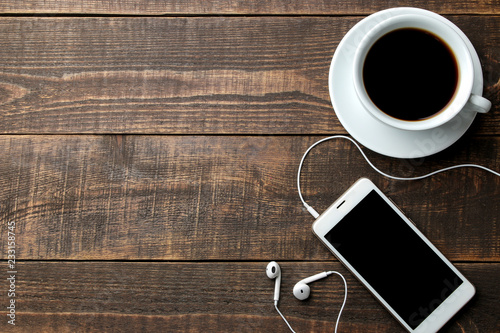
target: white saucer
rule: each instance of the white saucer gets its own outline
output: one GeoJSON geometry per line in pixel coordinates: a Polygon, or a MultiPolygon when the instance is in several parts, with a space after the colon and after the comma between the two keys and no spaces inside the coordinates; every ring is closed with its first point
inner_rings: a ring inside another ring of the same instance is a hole
{"type": "Polygon", "coordinates": [[[482,95],[483,85],[482,71],[479,58],[472,44],[462,31],[452,23],[438,14],[422,9],[402,7],[385,10],[372,14],[356,24],[344,37],[338,46],[333,57],[329,74],[329,86],[330,96],[335,113],[346,130],[358,141],[366,147],[380,154],[398,158],[418,158],[434,154],[448,147],[458,140],[467,130],[474,120],[476,113],[464,110],[449,122],[439,127],[433,129],[420,131],[410,131],[398,129],[390,126],[375,118],[364,109],[356,94],[352,77],[352,70],[354,53],[360,41],[372,27],[383,20],[397,15],[408,14],[419,14],[434,17],[448,24],[463,38],[469,49],[473,60],[475,76],[472,92],[478,95],[482,95]]]}

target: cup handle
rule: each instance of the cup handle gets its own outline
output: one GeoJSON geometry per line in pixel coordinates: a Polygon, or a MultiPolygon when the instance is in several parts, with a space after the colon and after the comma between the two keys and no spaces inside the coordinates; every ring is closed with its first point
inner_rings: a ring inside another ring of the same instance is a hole
{"type": "Polygon", "coordinates": [[[470,107],[470,110],[476,112],[482,113],[486,113],[491,109],[492,103],[487,99],[481,96],[473,94],[472,93],[467,103],[470,107]]]}

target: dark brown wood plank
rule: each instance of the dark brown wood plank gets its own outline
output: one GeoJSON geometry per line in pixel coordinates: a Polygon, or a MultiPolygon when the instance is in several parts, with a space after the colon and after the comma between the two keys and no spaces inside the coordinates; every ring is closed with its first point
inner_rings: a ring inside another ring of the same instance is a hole
{"type": "MultiPolygon", "coordinates": [[[[276,258],[280,260],[322,260],[331,258],[329,252],[315,239],[310,230],[313,219],[301,206],[296,189],[296,171],[304,150],[321,137],[267,136],[38,136],[0,136],[0,188],[0,231],[5,235],[8,222],[15,221],[17,234],[17,252],[20,259],[107,259],[224,260],[261,260],[265,258],[276,258]]],[[[352,144],[344,140],[325,143],[317,147],[306,161],[302,177],[303,192],[307,201],[321,212],[358,178],[369,177],[398,204],[428,237],[452,260],[500,261],[499,240],[500,178],[476,169],[456,170],[417,182],[388,181],[370,169],[352,144]]],[[[387,158],[368,152],[375,164],[385,171],[404,176],[419,175],[438,168],[465,162],[476,163],[500,170],[500,137],[466,137],[445,152],[422,160],[403,160],[387,158]]],[[[1,242],[1,255],[6,256],[6,242],[1,242]]]]}
{"type": "MultiPolygon", "coordinates": [[[[4,306],[1,313],[0,330],[16,332],[49,332],[102,331],[139,332],[179,331],[188,332],[212,331],[223,332],[287,332],[288,328],[273,307],[274,282],[266,277],[265,270],[268,261],[244,263],[211,262],[205,263],[111,262],[19,262],[16,284],[16,327],[7,324],[4,306]]],[[[280,309],[297,332],[332,332],[343,297],[343,285],[339,277],[334,276],[311,284],[312,293],[310,299],[303,302],[295,299],[291,292],[296,282],[315,273],[327,270],[336,270],[344,274],[348,284],[349,295],[339,327],[340,332],[405,332],[402,328],[353,276],[337,262],[312,262],[308,263],[280,262],[282,274],[280,309]]],[[[500,263],[469,264],[457,264],[458,269],[476,286],[477,296],[440,332],[497,332],[500,327],[498,314],[500,293],[497,282],[500,278],[500,263]]],[[[6,304],[7,296],[2,292],[2,304],[6,304]]]]}
{"type": "MultiPolygon", "coordinates": [[[[318,0],[296,1],[275,0],[269,1],[194,1],[172,0],[165,1],[157,0],[142,0],[138,1],[128,0],[109,0],[105,1],[87,0],[83,1],[69,0],[33,0],[18,2],[20,1],[1,1],[0,12],[5,13],[28,14],[109,14],[132,15],[193,14],[199,15],[230,14],[243,15],[247,14],[260,15],[278,14],[321,15],[350,14],[366,14],[392,7],[408,6],[408,2],[399,0],[381,1],[332,1],[318,0]]],[[[411,6],[433,10],[441,13],[470,14],[499,14],[500,3],[496,0],[486,2],[482,1],[469,1],[461,0],[454,2],[416,0],[411,2],[411,6]]]]}
{"type": "MultiPolygon", "coordinates": [[[[319,134],[344,132],[333,111],[328,92],[328,72],[332,56],[342,37],[362,17],[191,17],[173,18],[155,17],[121,18],[107,17],[77,18],[3,17],[0,24],[0,133],[37,134],[42,133],[229,134],[319,134]]],[[[500,16],[451,16],[452,20],[468,35],[477,49],[484,68],[485,95],[492,100],[494,107],[489,114],[478,117],[477,135],[498,135],[500,130],[499,107],[500,103],[499,64],[500,16]]]]}

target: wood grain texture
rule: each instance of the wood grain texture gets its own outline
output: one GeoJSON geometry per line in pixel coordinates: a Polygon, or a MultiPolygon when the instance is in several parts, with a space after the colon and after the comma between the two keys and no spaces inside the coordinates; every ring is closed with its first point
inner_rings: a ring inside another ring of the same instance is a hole
{"type": "MultiPolygon", "coordinates": [[[[323,260],[332,258],[327,250],[315,239],[310,230],[312,218],[301,206],[296,189],[296,171],[303,152],[320,137],[302,136],[41,136],[5,136],[0,136],[0,150],[4,153],[0,163],[0,231],[6,234],[7,222],[15,221],[17,232],[17,252],[20,259],[169,260],[265,260],[270,257],[279,260],[323,260]]],[[[369,177],[403,209],[431,241],[451,259],[463,261],[498,261],[500,257],[500,234],[497,226],[500,213],[500,179],[481,170],[471,169],[456,170],[418,182],[387,181],[369,168],[357,150],[348,141],[332,141],[317,147],[306,161],[302,177],[303,192],[307,201],[319,211],[323,211],[359,177],[369,177]]],[[[467,161],[500,170],[500,139],[496,137],[466,137],[450,149],[438,155],[420,160],[396,160],[368,152],[375,164],[385,171],[404,176],[415,175],[467,161]]],[[[6,253],[6,242],[1,242],[2,256],[6,253]]]]}
{"type": "Polygon", "coordinates": [[[498,0],[484,1],[470,1],[460,0],[455,2],[415,0],[410,3],[401,0],[367,1],[358,0],[352,1],[339,1],[317,0],[295,1],[280,0],[264,1],[249,1],[239,0],[235,1],[219,0],[209,1],[163,0],[110,0],[104,1],[88,0],[84,1],[68,0],[31,0],[22,2],[10,0],[0,2],[0,12],[5,13],[28,14],[104,14],[127,15],[163,15],[167,14],[186,15],[219,15],[223,14],[240,15],[284,15],[316,15],[369,14],[376,11],[392,7],[409,6],[424,8],[442,13],[467,14],[496,14],[500,13],[498,0]]]}
{"type": "MultiPolygon", "coordinates": [[[[403,176],[417,175],[462,162],[478,163],[500,171],[500,1],[336,1],[314,0],[296,1],[68,0],[0,1],[0,259],[7,260],[7,222],[16,222],[16,282],[17,326],[11,328],[6,319],[7,283],[0,292],[0,331],[25,332],[288,332],[272,304],[273,282],[264,275],[267,261],[279,260],[283,274],[280,308],[297,331],[332,332],[343,295],[340,280],[333,277],[314,283],[312,298],[304,303],[295,300],[290,292],[297,281],[316,272],[333,269],[345,273],[350,292],[340,327],[340,332],[403,332],[401,327],[310,233],[312,218],[300,205],[295,180],[298,163],[308,146],[326,134],[346,133],[336,117],[328,94],[328,72],[332,56],[344,34],[366,15],[385,8],[411,5],[442,13],[463,30],[477,49],[484,71],[484,94],[495,105],[490,113],[478,117],[465,136],[446,151],[424,159],[398,160],[367,152],[374,163],[384,171],[403,176]]],[[[499,332],[500,287],[500,179],[478,169],[460,169],[419,182],[388,181],[371,170],[354,147],[347,141],[333,141],[319,145],[305,162],[302,179],[304,197],[321,212],[359,177],[369,177],[402,208],[422,232],[477,286],[477,296],[441,332],[499,332]]],[[[425,141],[422,150],[434,143],[425,141]]],[[[383,260],[374,253],[372,260],[383,260]]]]}
{"type": "MultiPolygon", "coordinates": [[[[7,327],[6,320],[0,320],[0,330],[16,332],[68,332],[140,332],[195,332],[206,331],[229,332],[255,332],[268,331],[271,326],[275,332],[287,332],[288,328],[274,309],[272,298],[274,282],[265,275],[266,262],[227,263],[89,262],[35,262],[22,262],[18,266],[17,297],[18,312],[15,327],[7,327]]],[[[298,332],[331,332],[344,296],[342,280],[335,276],[313,283],[310,299],[304,302],[296,300],[290,292],[296,282],[316,272],[336,270],[344,274],[348,284],[349,294],[339,328],[343,332],[369,333],[374,332],[405,332],[402,328],[353,276],[337,262],[280,262],[283,275],[279,308],[298,332]]],[[[477,288],[477,296],[440,332],[498,332],[500,324],[497,311],[500,292],[497,286],[500,275],[500,264],[487,264],[469,263],[456,266],[477,288]]],[[[0,313],[5,317],[5,310],[0,313]]],[[[6,298],[2,293],[1,300],[6,298]]]]}
{"type": "MultiPolygon", "coordinates": [[[[183,17],[179,18],[147,17],[118,18],[114,17],[50,18],[3,17],[0,22],[0,133],[38,134],[65,133],[174,134],[310,134],[345,133],[331,106],[328,90],[328,72],[332,56],[342,37],[361,17],[183,17]]],[[[500,103],[499,64],[500,16],[450,16],[452,20],[468,35],[478,52],[484,68],[485,96],[492,100],[494,106],[491,113],[478,117],[476,131],[480,135],[498,135],[500,130],[499,107],[500,103]]]]}

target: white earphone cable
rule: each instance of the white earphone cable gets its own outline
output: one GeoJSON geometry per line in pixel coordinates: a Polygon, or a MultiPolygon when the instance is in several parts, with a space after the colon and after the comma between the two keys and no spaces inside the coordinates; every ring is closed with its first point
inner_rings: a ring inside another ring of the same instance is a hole
{"type": "Polygon", "coordinates": [[[287,320],[283,315],[278,308],[277,303],[279,302],[277,301],[274,302],[275,306],[275,307],[277,311],[285,322],[291,331],[291,332],[296,333],[291,326],[287,320]]]}
{"type": "Polygon", "coordinates": [[[493,170],[483,166],[475,164],[462,164],[449,167],[438,170],[421,176],[413,177],[399,177],[390,175],[380,170],[376,167],[373,164],[367,157],[357,142],[351,138],[347,136],[341,135],[337,135],[333,136],[327,137],[316,142],[309,147],[304,154],[300,162],[297,175],[297,185],[299,197],[304,206],[315,219],[320,215],[313,208],[306,203],[302,195],[300,184],[300,177],[303,164],[304,160],[312,149],[316,146],[323,142],[330,140],[339,138],[346,139],[352,142],[358,149],[366,161],[375,171],[384,176],[391,179],[398,180],[418,180],[426,178],[432,176],[436,174],[458,168],[467,167],[472,167],[479,168],[488,172],[490,172],[497,176],[500,176],[499,172],[493,170]]]}
{"type": "Polygon", "coordinates": [[[347,299],[347,293],[348,295],[347,287],[347,283],[343,275],[338,272],[334,271],[329,271],[331,272],[327,272],[327,274],[336,274],[342,278],[344,285],[345,292],[344,297],[343,303],[338,314],[335,329],[335,333],[337,333],[337,331],[341,315],[346,303],[347,299]]]}

